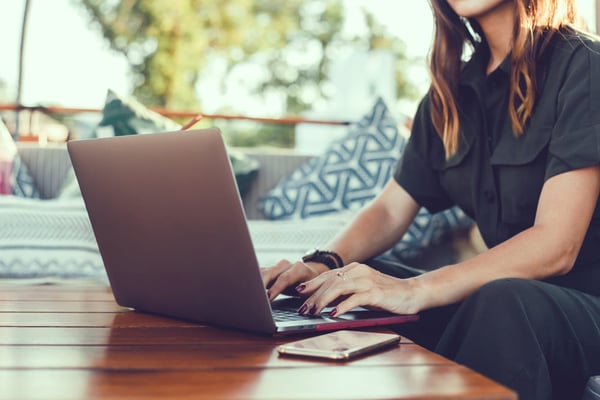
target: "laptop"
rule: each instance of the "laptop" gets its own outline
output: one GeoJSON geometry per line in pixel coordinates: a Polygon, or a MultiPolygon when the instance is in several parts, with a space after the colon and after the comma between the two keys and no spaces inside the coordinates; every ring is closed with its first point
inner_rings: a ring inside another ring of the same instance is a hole
{"type": "Polygon", "coordinates": [[[418,315],[398,315],[359,308],[337,318],[330,318],[326,312],[316,316],[298,316],[294,298],[286,298],[270,303],[263,285],[257,259],[224,141],[218,128],[68,141],[68,150],[115,299],[118,304],[138,311],[193,321],[205,324],[239,329],[267,334],[281,334],[330,330],[402,323],[418,319],[418,315]]]}

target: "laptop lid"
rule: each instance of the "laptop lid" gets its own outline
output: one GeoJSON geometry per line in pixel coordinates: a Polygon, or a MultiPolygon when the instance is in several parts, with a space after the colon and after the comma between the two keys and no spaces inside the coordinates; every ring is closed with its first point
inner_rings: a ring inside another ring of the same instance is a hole
{"type": "Polygon", "coordinates": [[[259,266],[247,225],[243,208],[223,139],[218,128],[70,141],[67,145],[98,245],[116,301],[120,305],[142,311],[205,323],[265,333],[336,329],[413,321],[416,316],[401,316],[385,313],[369,314],[366,310],[337,318],[310,319],[303,322],[294,321],[275,324],[260,273],[259,266]]]}
{"type": "Polygon", "coordinates": [[[217,128],[197,131],[161,133],[72,141],[68,142],[68,149],[115,298],[120,305],[142,311],[262,332],[274,332],[275,327],[245,220],[244,214],[222,138],[217,128]]]}

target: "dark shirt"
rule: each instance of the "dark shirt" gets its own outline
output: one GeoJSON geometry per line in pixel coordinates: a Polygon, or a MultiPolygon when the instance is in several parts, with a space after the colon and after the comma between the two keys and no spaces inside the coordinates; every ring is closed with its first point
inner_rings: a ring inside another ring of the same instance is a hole
{"type": "MultiPolygon", "coordinates": [[[[478,49],[463,69],[459,83],[459,108],[461,135],[458,151],[446,160],[443,144],[431,122],[429,96],[423,99],[416,114],[411,135],[402,158],[397,165],[394,178],[416,201],[433,213],[457,205],[476,222],[488,247],[493,247],[533,225],[538,201],[544,182],[555,175],[600,163],[600,43],[586,37],[556,35],[552,49],[541,66],[546,72],[533,113],[522,136],[514,135],[508,111],[510,72],[510,57],[488,76],[485,72],[489,58],[485,45],[478,49]]],[[[600,295],[600,206],[598,203],[574,268],[567,276],[555,278],[551,281],[600,295]]]]}

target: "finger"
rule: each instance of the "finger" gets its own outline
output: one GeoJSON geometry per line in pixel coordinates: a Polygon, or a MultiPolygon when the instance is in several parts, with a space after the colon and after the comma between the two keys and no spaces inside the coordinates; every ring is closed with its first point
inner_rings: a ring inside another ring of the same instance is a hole
{"type": "Polygon", "coordinates": [[[309,271],[302,263],[298,262],[293,264],[284,272],[277,276],[269,288],[267,292],[270,300],[272,300],[280,294],[287,288],[291,286],[296,286],[300,282],[308,278],[309,277],[308,273],[309,271]]]}
{"type": "Polygon", "coordinates": [[[267,287],[282,273],[293,265],[289,261],[284,259],[279,261],[275,266],[269,267],[261,267],[260,270],[264,286],[267,287]]]}
{"type": "Polygon", "coordinates": [[[367,289],[369,285],[365,285],[364,279],[356,280],[346,278],[346,275],[343,271],[335,270],[331,273],[327,273],[327,278],[318,280],[323,282],[316,288],[310,288],[314,291],[306,300],[304,304],[299,308],[299,313],[304,314],[315,314],[319,313],[326,307],[344,299],[346,297],[353,294],[357,291],[362,291],[367,289]]]}
{"type": "Polygon", "coordinates": [[[369,273],[373,269],[363,264],[355,263],[351,263],[342,268],[330,270],[319,275],[309,281],[301,282],[298,286],[298,292],[304,295],[309,296],[313,294],[327,281],[335,277],[343,279],[342,280],[357,276],[361,276],[369,273]]]}
{"type": "Polygon", "coordinates": [[[335,277],[342,277],[345,273],[345,266],[344,268],[336,269],[327,271],[318,275],[312,279],[300,283],[297,288],[299,293],[306,295],[311,295],[323,285],[323,284],[331,279],[335,279],[335,277]]]}
{"type": "Polygon", "coordinates": [[[349,298],[361,293],[367,292],[373,289],[373,283],[371,280],[363,278],[359,278],[355,279],[338,279],[330,284],[329,286],[323,285],[315,294],[312,300],[315,307],[316,312],[321,312],[323,308],[333,305],[337,307],[349,298]]]}
{"type": "Polygon", "coordinates": [[[330,316],[334,317],[338,317],[351,310],[357,307],[364,306],[368,306],[370,301],[370,293],[367,291],[363,292],[359,292],[349,296],[343,300],[338,303],[330,312],[330,316]]]}

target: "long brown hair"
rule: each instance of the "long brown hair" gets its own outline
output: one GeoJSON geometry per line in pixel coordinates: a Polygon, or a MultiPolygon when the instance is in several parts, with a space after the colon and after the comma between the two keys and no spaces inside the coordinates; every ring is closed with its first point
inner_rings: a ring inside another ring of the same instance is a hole
{"type": "MultiPolygon", "coordinates": [[[[544,51],[554,34],[579,22],[575,13],[574,0],[513,0],[515,16],[514,36],[511,57],[511,79],[508,109],[514,133],[522,136],[528,121],[532,114],[538,92],[539,77],[535,62],[544,51]]],[[[466,49],[474,50],[483,43],[483,34],[476,21],[463,19],[456,14],[445,0],[431,0],[435,21],[434,41],[430,55],[430,69],[431,79],[430,100],[433,125],[443,141],[447,159],[456,152],[459,144],[460,124],[457,104],[458,96],[458,84],[466,49]]]]}

